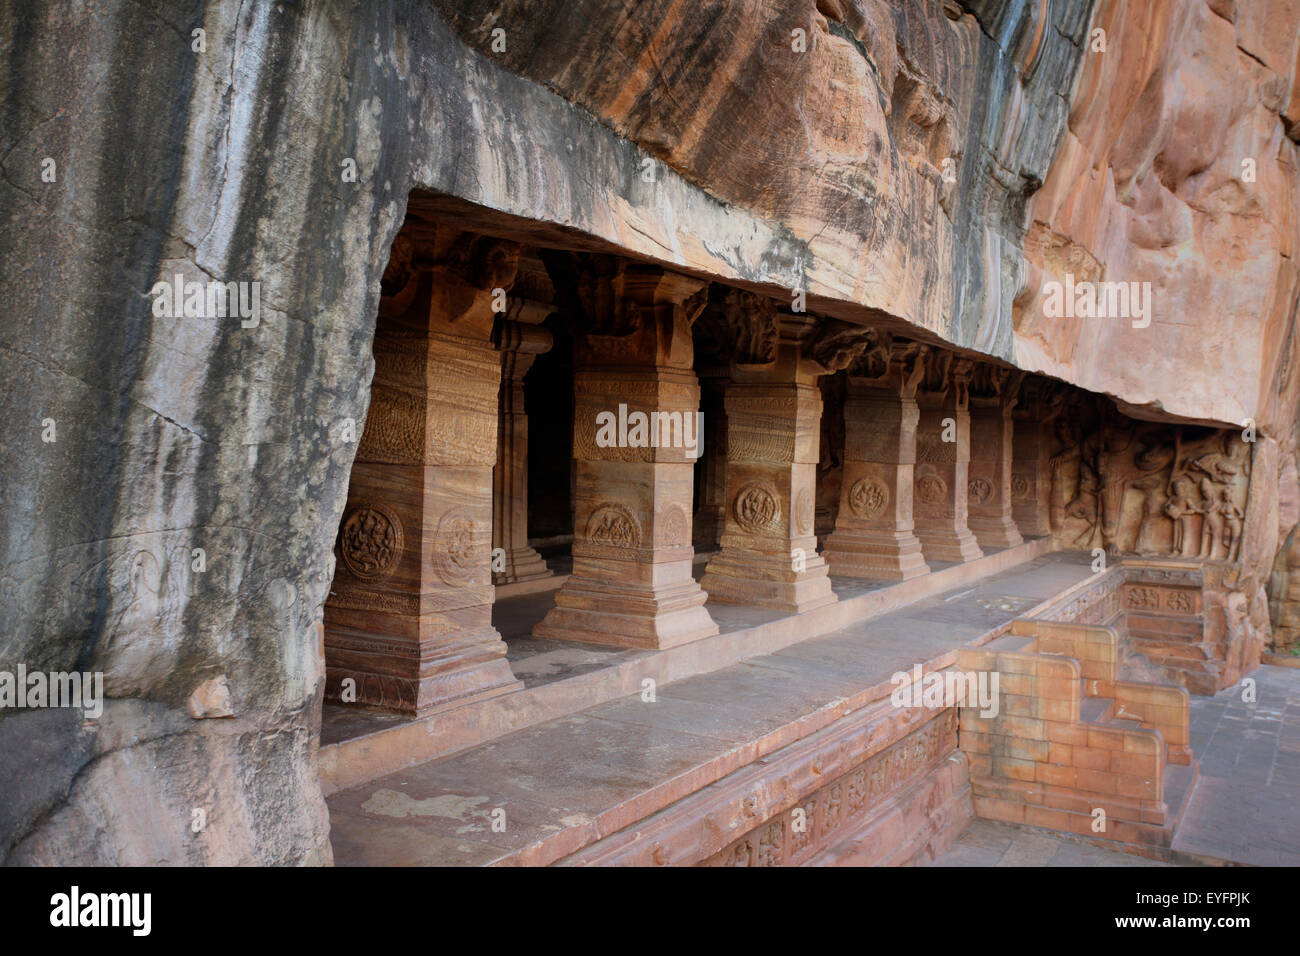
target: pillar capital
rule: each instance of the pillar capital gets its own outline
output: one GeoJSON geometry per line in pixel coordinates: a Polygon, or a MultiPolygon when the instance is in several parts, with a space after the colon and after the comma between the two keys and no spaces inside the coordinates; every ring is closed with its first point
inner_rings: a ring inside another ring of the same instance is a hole
{"type": "Polygon", "coordinates": [[[977,363],[972,371],[969,387],[969,399],[972,407],[997,408],[1009,415],[1019,402],[1020,396],[1020,387],[1026,373],[1020,370],[988,363],[977,363]]]}
{"type": "Polygon", "coordinates": [[[922,409],[943,409],[966,412],[969,408],[970,386],[976,364],[973,360],[942,350],[936,349],[931,351],[929,359],[926,364],[926,371],[917,388],[917,401],[922,409]]]}
{"type": "Polygon", "coordinates": [[[543,256],[562,304],[575,320],[575,365],[653,366],[690,370],[695,359],[691,328],[707,299],[707,282],[657,266],[635,263],[613,256],[551,253],[543,256]]]}

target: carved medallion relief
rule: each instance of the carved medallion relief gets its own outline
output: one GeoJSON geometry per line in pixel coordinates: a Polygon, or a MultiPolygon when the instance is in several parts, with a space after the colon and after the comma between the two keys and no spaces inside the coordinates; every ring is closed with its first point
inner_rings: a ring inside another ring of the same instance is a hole
{"type": "Polygon", "coordinates": [[[606,504],[596,507],[588,521],[586,533],[588,541],[601,544],[626,547],[634,547],[639,545],[641,538],[639,524],[630,510],[623,505],[606,504]]]}
{"type": "Polygon", "coordinates": [[[381,578],[390,572],[401,555],[404,537],[400,521],[393,510],[382,504],[361,504],[345,518],[340,535],[340,554],[346,568],[353,576],[365,580],[381,578]]]}
{"type": "Polygon", "coordinates": [[[757,534],[773,531],[780,518],[780,509],[775,490],[771,485],[763,482],[750,482],[743,486],[738,493],[733,504],[733,512],[735,519],[742,529],[753,534],[757,534]]]}
{"type": "Polygon", "coordinates": [[[884,511],[890,501],[890,493],[885,484],[876,478],[869,476],[860,478],[849,488],[848,502],[851,510],[859,517],[870,518],[876,517],[884,511]]]}
{"type": "Polygon", "coordinates": [[[466,513],[452,510],[445,513],[439,521],[433,541],[434,563],[440,578],[447,584],[455,586],[467,583],[475,571],[474,522],[466,513]]]}

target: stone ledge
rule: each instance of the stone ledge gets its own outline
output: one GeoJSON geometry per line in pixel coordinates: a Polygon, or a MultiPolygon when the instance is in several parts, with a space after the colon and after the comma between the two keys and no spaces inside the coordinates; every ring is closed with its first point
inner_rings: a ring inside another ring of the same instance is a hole
{"type": "MultiPolygon", "coordinates": [[[[319,755],[322,790],[326,796],[417,764],[458,753],[505,734],[640,692],[642,679],[651,678],[659,685],[712,671],[868,620],[1036,559],[1054,550],[1051,539],[1040,539],[967,563],[943,568],[923,576],[870,591],[809,612],[723,633],[662,651],[654,651],[599,670],[421,718],[392,724],[354,738],[322,746],[319,755]]],[[[1092,583],[1087,579],[1022,614],[1031,615],[1092,583]]],[[[999,632],[991,632],[975,643],[991,640],[999,632]]],[[[935,667],[948,666],[952,660],[933,661],[935,667]]]]}

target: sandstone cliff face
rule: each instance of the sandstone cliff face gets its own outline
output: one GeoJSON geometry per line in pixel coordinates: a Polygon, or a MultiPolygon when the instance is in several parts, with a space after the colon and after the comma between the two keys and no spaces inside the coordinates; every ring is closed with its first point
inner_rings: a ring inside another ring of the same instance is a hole
{"type": "Polygon", "coordinates": [[[1293,375],[1295,160],[1297,14],[1292,3],[1099,3],[1112,46],[1089,55],[1090,2],[650,1],[635,7],[542,0],[281,5],[107,2],[85,10],[38,1],[0,12],[0,210],[0,403],[6,418],[0,450],[0,669],[103,670],[108,703],[96,727],[63,710],[0,715],[0,834],[0,858],[12,862],[328,862],[328,823],[314,768],[322,677],[320,611],[332,577],[331,553],[355,448],[345,425],[365,421],[380,276],[412,189],[434,191],[695,272],[778,294],[807,287],[812,308],[851,319],[893,322],[1170,414],[1232,422],[1253,415],[1269,440],[1290,434],[1296,399],[1293,375]],[[1162,290],[1149,333],[1052,327],[1036,318],[1038,283],[1076,263],[1106,278],[1149,279],[1162,290]],[[150,289],[179,273],[187,281],[260,282],[260,323],[156,316],[150,289]],[[194,690],[224,676],[230,703],[189,707],[194,690]],[[1243,157],[1257,159],[1253,190],[1233,179],[1243,157]]]}
{"type": "Polygon", "coordinates": [[[1288,436],[1296,405],[1294,317],[1299,293],[1293,253],[1297,235],[1297,146],[1287,134],[1300,38],[1300,3],[1148,3],[1103,0],[1092,26],[1105,31],[1107,52],[1087,55],[1063,140],[1042,189],[1032,199],[1026,252],[1031,265],[1026,291],[1017,302],[1017,362],[1153,409],[1235,423],[1251,417],[1273,438],[1288,436]],[[1063,322],[1043,316],[1043,285],[1068,273],[1079,279],[1151,282],[1151,327],[1139,329],[1124,320],[1063,322]]]}
{"type": "MultiPolygon", "coordinates": [[[[641,3],[631,18],[617,5],[570,5],[541,0],[441,0],[438,6],[469,45],[578,105],[712,196],[755,215],[792,239],[795,263],[748,277],[777,286],[778,297],[797,285],[833,301],[848,315],[865,316],[868,309],[905,319],[956,343],[1009,358],[1013,354],[1011,308],[1020,275],[1025,200],[1043,180],[1065,124],[1068,97],[1080,60],[1091,3],[984,3],[962,6],[921,0],[832,0],[772,3],[761,0],[685,4],[664,0],[641,3]],[[493,53],[494,31],[505,30],[505,50],[493,53]]],[[[679,235],[651,254],[678,256],[679,235]]]]}

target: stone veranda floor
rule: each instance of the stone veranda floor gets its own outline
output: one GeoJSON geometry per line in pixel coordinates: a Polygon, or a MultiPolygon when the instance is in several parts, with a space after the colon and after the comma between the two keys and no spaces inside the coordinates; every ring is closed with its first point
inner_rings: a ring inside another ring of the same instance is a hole
{"type": "MultiPolygon", "coordinates": [[[[1191,696],[1191,746],[1201,765],[1201,775],[1173,841],[1174,861],[1187,865],[1225,863],[1266,866],[1300,866],[1300,668],[1265,665],[1249,676],[1255,681],[1255,702],[1243,701],[1243,686],[1230,687],[1213,697],[1191,696]]],[[[1157,866],[1166,864],[1047,831],[976,819],[951,849],[932,863],[938,866],[1157,866]]]]}
{"type": "Polygon", "coordinates": [[[731,763],[750,762],[757,742],[780,747],[797,723],[843,699],[888,682],[892,673],[944,654],[974,640],[1091,576],[1087,556],[1057,553],[848,628],[718,670],[662,685],[653,704],[629,696],[498,738],[465,752],[430,762],[337,793],[329,798],[335,861],[342,865],[484,864],[565,829],[590,827],[599,819],[601,832],[633,823],[644,810],[642,796],[664,781],[689,778],[698,787],[730,772],[731,763]],[[494,810],[504,813],[505,830],[492,828],[494,810]]]}

